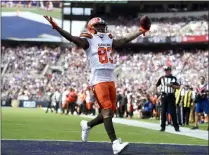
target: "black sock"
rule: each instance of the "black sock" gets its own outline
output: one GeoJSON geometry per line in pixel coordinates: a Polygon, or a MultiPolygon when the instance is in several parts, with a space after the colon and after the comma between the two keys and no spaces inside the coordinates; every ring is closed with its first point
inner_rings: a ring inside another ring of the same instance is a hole
{"type": "Polygon", "coordinates": [[[102,123],[103,123],[103,117],[101,113],[98,115],[98,116],[86,124],[91,128],[102,123]]]}
{"type": "Polygon", "coordinates": [[[113,124],[112,119],[111,117],[107,117],[109,118],[105,118],[104,121],[104,125],[107,133],[111,141],[112,142],[116,140],[116,136],[113,124]]]}

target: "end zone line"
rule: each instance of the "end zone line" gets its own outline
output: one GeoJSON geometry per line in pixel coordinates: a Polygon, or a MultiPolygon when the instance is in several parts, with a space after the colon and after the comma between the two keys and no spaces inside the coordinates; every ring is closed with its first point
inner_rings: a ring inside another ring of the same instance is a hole
{"type": "MultiPolygon", "coordinates": [[[[92,141],[84,142],[77,140],[60,140],[44,139],[1,139],[1,141],[5,141],[3,140],[8,141],[30,141],[45,142],[73,142],[88,143],[112,143],[109,141],[92,141]]],[[[208,146],[206,145],[202,145],[190,144],[186,144],[170,143],[158,143],[142,142],[130,142],[128,143],[135,144],[150,144],[159,145],[157,144],[164,145],[177,145],[181,146],[179,145],[184,146],[208,146]]]]}

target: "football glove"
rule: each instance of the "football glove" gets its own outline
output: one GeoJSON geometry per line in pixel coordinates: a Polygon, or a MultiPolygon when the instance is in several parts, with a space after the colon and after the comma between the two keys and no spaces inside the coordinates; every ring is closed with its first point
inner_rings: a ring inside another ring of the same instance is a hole
{"type": "Polygon", "coordinates": [[[149,29],[147,30],[143,29],[145,28],[140,27],[139,30],[140,31],[142,32],[143,36],[145,36],[145,34],[148,30],[149,31],[149,29]]]}

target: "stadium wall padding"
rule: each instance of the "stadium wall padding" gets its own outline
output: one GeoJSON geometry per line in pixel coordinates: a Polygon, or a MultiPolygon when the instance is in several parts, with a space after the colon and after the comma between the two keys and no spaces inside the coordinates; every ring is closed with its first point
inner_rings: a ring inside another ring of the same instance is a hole
{"type": "Polygon", "coordinates": [[[43,107],[47,107],[48,103],[47,101],[42,101],[28,100],[20,100],[20,102],[19,107],[28,108],[32,108],[43,107]]]}
{"type": "Polygon", "coordinates": [[[45,107],[49,106],[48,105],[48,102],[47,101],[43,101],[27,100],[13,100],[9,101],[5,100],[1,100],[1,106],[11,107],[18,108],[16,107],[30,108],[45,107]]]}

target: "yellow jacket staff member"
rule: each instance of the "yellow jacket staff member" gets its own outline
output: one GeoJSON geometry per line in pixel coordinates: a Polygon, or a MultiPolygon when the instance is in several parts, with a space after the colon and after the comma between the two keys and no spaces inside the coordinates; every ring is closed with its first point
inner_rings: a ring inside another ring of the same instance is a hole
{"type": "Polygon", "coordinates": [[[189,89],[189,85],[187,85],[184,87],[184,91],[183,104],[183,124],[189,125],[190,107],[191,109],[192,99],[193,101],[192,97],[193,95],[191,94],[193,94],[191,90],[189,89]]]}

